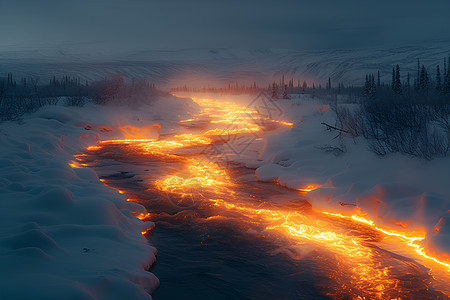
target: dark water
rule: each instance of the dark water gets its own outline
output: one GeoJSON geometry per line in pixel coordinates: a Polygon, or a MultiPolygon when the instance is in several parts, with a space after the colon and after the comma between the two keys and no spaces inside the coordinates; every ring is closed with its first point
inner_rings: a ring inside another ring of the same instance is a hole
{"type": "MultiPolygon", "coordinates": [[[[277,236],[264,236],[260,225],[233,211],[218,210],[202,203],[202,199],[194,199],[195,205],[184,207],[168,200],[168,195],[154,188],[153,182],[179,171],[183,166],[183,158],[166,157],[136,152],[132,145],[108,144],[97,150],[87,152],[83,162],[93,168],[108,185],[124,191],[146,207],[151,215],[150,219],[156,223],[156,227],[148,236],[150,243],[158,249],[158,259],[150,270],[161,280],[161,285],[153,294],[154,299],[325,299],[333,298],[342,299],[375,299],[376,292],[357,285],[339,256],[320,247],[312,247],[307,244],[296,245],[277,236]]],[[[377,243],[382,239],[378,234],[354,224],[336,221],[336,226],[351,231],[356,235],[367,235],[367,247],[374,253],[375,263],[380,269],[388,267],[390,279],[395,280],[395,286],[387,286],[382,299],[398,298],[407,299],[448,299],[445,295],[432,288],[432,279],[427,269],[412,260],[381,249],[377,243]]],[[[238,165],[226,165],[228,172],[237,183],[232,200],[257,206],[278,205],[309,215],[314,213],[298,192],[286,189],[271,183],[256,182],[251,171],[238,165]]],[[[219,195],[226,200],[228,195],[219,195]]]]}

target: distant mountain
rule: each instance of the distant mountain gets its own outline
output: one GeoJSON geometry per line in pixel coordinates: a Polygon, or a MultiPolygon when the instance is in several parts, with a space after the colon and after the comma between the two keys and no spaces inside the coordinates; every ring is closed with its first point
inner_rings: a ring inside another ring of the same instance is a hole
{"type": "Polygon", "coordinates": [[[157,84],[168,85],[188,84],[201,86],[206,84],[217,85],[225,85],[232,82],[250,83],[254,81],[264,86],[274,79],[278,80],[283,75],[289,79],[325,84],[329,76],[334,84],[342,82],[347,85],[359,85],[363,83],[365,74],[380,71],[383,82],[390,82],[393,67],[398,63],[404,76],[409,71],[413,79],[416,73],[417,57],[433,72],[438,62],[442,67],[444,57],[448,57],[450,50],[450,42],[442,42],[431,45],[420,45],[386,48],[331,50],[321,50],[317,51],[307,50],[298,51],[278,49],[188,49],[172,51],[155,50],[120,53],[77,53],[74,49],[54,50],[43,49],[22,51],[0,51],[0,78],[10,71],[17,78],[23,76],[39,76],[42,83],[54,76],[60,77],[65,75],[78,76],[83,80],[93,81],[121,73],[127,78],[144,78],[157,84]]]}

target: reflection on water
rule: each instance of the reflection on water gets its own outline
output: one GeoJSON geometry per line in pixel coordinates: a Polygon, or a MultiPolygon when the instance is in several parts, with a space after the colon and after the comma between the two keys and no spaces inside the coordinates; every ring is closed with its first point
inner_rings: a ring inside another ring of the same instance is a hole
{"type": "Polygon", "coordinates": [[[416,257],[405,240],[378,230],[363,220],[347,218],[315,211],[302,197],[302,193],[318,187],[312,184],[299,191],[286,189],[273,184],[255,181],[253,171],[234,164],[213,161],[205,156],[205,147],[230,142],[239,134],[243,140],[268,127],[293,126],[289,122],[269,120],[255,122],[260,116],[256,111],[228,102],[193,98],[204,109],[200,114],[181,123],[189,129],[189,133],[165,136],[157,141],[148,139],[103,141],[77,157],[74,167],[83,166],[93,167],[105,183],[128,194],[131,199],[144,205],[149,211],[149,219],[157,224],[150,235],[152,244],[159,250],[158,259],[152,270],[161,281],[161,287],[152,295],[157,299],[199,298],[204,299],[316,299],[324,298],[357,299],[447,299],[441,290],[448,288],[449,275],[447,270],[441,271],[439,264],[432,272],[410,257],[416,257]]]}
{"type": "MultiPolygon", "coordinates": [[[[155,153],[142,151],[139,145],[131,143],[111,143],[89,151],[80,158],[84,164],[93,167],[106,184],[126,192],[133,199],[145,205],[150,213],[150,219],[158,224],[150,236],[152,244],[159,250],[158,261],[152,270],[161,281],[161,286],[154,294],[155,299],[177,298],[186,295],[199,298],[238,299],[263,299],[267,298],[286,299],[337,298],[396,299],[446,299],[445,295],[433,288],[434,281],[427,269],[414,261],[386,250],[383,246],[387,242],[382,234],[363,224],[314,211],[298,192],[267,183],[255,181],[251,171],[242,167],[229,165],[225,175],[219,172],[216,177],[207,175],[220,183],[211,185],[206,184],[199,190],[192,191],[195,197],[183,199],[183,192],[179,190],[170,191],[160,185],[165,179],[177,176],[186,181],[205,171],[203,164],[190,169],[193,156],[188,157],[173,155],[161,156],[155,153]]],[[[220,165],[214,165],[212,169],[224,172],[220,165]]]]}

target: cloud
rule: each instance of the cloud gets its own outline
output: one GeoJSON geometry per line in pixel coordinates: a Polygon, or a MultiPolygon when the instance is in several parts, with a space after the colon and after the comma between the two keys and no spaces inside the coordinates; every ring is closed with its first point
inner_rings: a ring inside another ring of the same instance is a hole
{"type": "Polygon", "coordinates": [[[44,0],[40,1],[28,0],[16,0],[3,3],[0,15],[0,46],[15,44],[25,47],[41,43],[56,46],[69,42],[73,44],[104,44],[122,49],[212,47],[313,48],[336,48],[361,47],[394,43],[415,43],[449,38],[450,19],[447,14],[450,9],[450,2],[446,0],[437,0],[427,6],[420,0],[376,1],[344,0],[340,1],[328,0],[243,1],[179,0],[166,1],[160,0],[104,0],[90,1],[86,0],[70,1],[44,0]]]}

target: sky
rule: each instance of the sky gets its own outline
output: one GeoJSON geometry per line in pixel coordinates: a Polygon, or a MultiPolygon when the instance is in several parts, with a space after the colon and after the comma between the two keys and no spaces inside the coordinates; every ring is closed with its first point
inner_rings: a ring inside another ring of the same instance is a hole
{"type": "Polygon", "coordinates": [[[69,0],[0,0],[0,49],[24,49],[36,47],[46,47],[55,48],[73,46],[86,50],[104,47],[119,50],[176,49],[197,48],[246,48],[323,49],[359,48],[378,46],[427,43],[450,39],[450,0],[425,1],[421,0],[281,0],[277,1],[259,0],[221,0],[69,0]]]}

